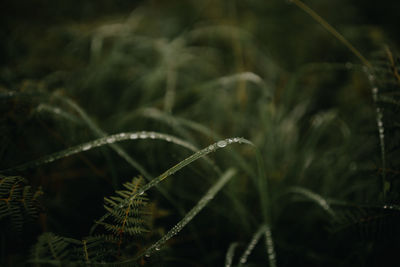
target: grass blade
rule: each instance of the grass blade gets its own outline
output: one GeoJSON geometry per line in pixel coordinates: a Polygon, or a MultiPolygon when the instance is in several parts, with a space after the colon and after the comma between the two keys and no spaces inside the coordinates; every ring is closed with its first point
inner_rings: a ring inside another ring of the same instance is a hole
{"type": "Polygon", "coordinates": [[[259,229],[253,236],[250,242],[240,258],[239,262],[239,266],[241,266],[246,263],[248,258],[254,249],[257,244],[259,240],[262,236],[266,229],[266,225],[262,225],[259,229]]]}
{"type": "Polygon", "coordinates": [[[206,155],[226,146],[235,143],[243,143],[248,144],[254,146],[253,143],[246,139],[238,137],[233,138],[229,138],[224,140],[221,140],[203,149],[198,151],[190,156],[169,169],[148,183],[139,190],[136,194],[131,197],[133,198],[142,194],[151,188],[155,186],[163,180],[169,176],[173,174],[189,164],[201,158],[206,156],[206,155]]]}
{"type": "Polygon", "coordinates": [[[159,240],[148,248],[145,252],[145,256],[148,257],[153,253],[158,250],[159,250],[162,245],[168,240],[174,236],[178,233],[198,214],[214,197],[229,180],[236,174],[236,170],[231,168],[226,171],[221,177],[209,190],[190,211],[186,214],[184,218],[180,221],[166,234],[159,240]]]}
{"type": "Polygon", "coordinates": [[[225,267],[231,267],[233,262],[234,254],[236,249],[239,244],[240,243],[235,242],[230,245],[227,252],[225,262],[225,267]]]}
{"type": "Polygon", "coordinates": [[[336,216],[335,212],[332,209],[329,204],[327,200],[318,194],[315,193],[305,188],[299,187],[291,187],[293,188],[289,189],[289,192],[299,194],[311,200],[321,207],[323,209],[330,215],[335,218],[336,216]]]}
{"type": "Polygon", "coordinates": [[[99,147],[106,145],[111,144],[122,141],[130,140],[145,139],[158,139],[173,143],[182,146],[196,152],[196,148],[190,144],[176,137],[166,134],[155,132],[140,131],[142,132],[128,132],[116,134],[101,138],[75,146],[69,148],[43,157],[33,161],[14,167],[1,171],[2,172],[20,171],[41,165],[50,163],[63,158],[67,157],[99,147]]]}
{"type": "Polygon", "coordinates": [[[276,255],[274,247],[274,244],[270,227],[267,224],[265,227],[265,232],[264,232],[266,240],[266,245],[267,253],[269,261],[269,266],[272,267],[276,267],[276,255]]]}

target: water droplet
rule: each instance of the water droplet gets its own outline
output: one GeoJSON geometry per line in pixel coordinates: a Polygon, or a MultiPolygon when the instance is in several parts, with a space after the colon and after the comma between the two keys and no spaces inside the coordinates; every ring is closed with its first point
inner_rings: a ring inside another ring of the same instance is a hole
{"type": "Polygon", "coordinates": [[[107,143],[111,143],[115,142],[115,138],[113,137],[109,137],[111,138],[107,138],[107,143]]]}
{"type": "Polygon", "coordinates": [[[377,94],[378,93],[378,89],[379,88],[375,87],[372,89],[373,93],[373,94],[377,94]]]}
{"type": "Polygon", "coordinates": [[[137,139],[138,137],[138,135],[136,134],[131,134],[130,137],[132,139],[137,139]]]}
{"type": "Polygon", "coordinates": [[[225,147],[227,144],[227,142],[223,140],[218,142],[217,141],[217,146],[221,148],[225,147]]]}
{"type": "Polygon", "coordinates": [[[345,65],[345,66],[347,69],[351,69],[353,66],[354,65],[350,62],[347,62],[345,65]]]}
{"type": "Polygon", "coordinates": [[[144,139],[148,137],[147,133],[145,132],[143,132],[139,134],[139,138],[144,139]]]}
{"type": "Polygon", "coordinates": [[[230,145],[233,141],[233,139],[228,139],[227,141],[230,145]]]}
{"type": "Polygon", "coordinates": [[[167,136],[166,141],[171,142],[171,138],[169,136],[168,138],[167,136]]]}
{"type": "Polygon", "coordinates": [[[148,254],[145,254],[145,257],[148,257],[146,258],[150,257],[150,254],[146,253],[148,254]]]}
{"type": "Polygon", "coordinates": [[[121,133],[120,135],[119,133],[119,138],[125,138],[126,134],[125,133],[121,133]]]}
{"type": "Polygon", "coordinates": [[[215,146],[214,145],[210,145],[208,148],[209,151],[214,151],[215,150],[215,146]]]}
{"type": "Polygon", "coordinates": [[[153,133],[150,133],[149,137],[152,139],[155,139],[156,137],[157,136],[153,133]]]}
{"type": "Polygon", "coordinates": [[[139,195],[143,195],[144,193],[144,191],[141,191],[137,194],[139,195]]]}
{"type": "Polygon", "coordinates": [[[160,250],[160,247],[156,247],[155,250],[158,251],[160,250]]]}
{"type": "Polygon", "coordinates": [[[91,145],[86,145],[81,149],[84,151],[86,151],[90,149],[91,147],[91,145]]]}
{"type": "Polygon", "coordinates": [[[241,258],[240,263],[245,264],[246,263],[246,259],[242,259],[241,258]]]}

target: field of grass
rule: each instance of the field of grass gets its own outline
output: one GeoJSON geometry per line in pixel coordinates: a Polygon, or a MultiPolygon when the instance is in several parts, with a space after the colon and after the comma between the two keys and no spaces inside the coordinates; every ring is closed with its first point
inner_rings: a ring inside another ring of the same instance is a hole
{"type": "Polygon", "coordinates": [[[358,0],[317,1],[313,0],[231,1],[126,1],[21,1],[0,4],[0,156],[0,266],[344,266],[396,266],[400,234],[400,62],[397,51],[399,43],[396,2],[385,0],[377,6],[358,0]]]}

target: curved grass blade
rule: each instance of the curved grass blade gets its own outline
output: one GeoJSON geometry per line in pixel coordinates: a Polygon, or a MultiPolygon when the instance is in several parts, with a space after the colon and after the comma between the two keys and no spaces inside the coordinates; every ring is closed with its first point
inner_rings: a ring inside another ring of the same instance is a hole
{"type": "MultiPolygon", "coordinates": [[[[198,214],[214,197],[222,188],[236,173],[235,169],[231,168],[226,171],[221,177],[208,191],[190,211],[185,215],[183,219],[176,224],[172,229],[159,240],[148,248],[144,254],[147,258],[156,251],[160,250],[160,247],[167,241],[178,233],[198,214]]],[[[139,258],[144,255],[143,254],[139,256],[139,258]]]]}
{"type": "MultiPolygon", "coordinates": [[[[172,125],[175,130],[178,130],[179,134],[192,141],[192,139],[185,129],[180,126],[183,126],[213,139],[213,140],[217,140],[222,139],[222,137],[207,127],[197,122],[192,121],[181,117],[173,116],[169,114],[153,108],[145,108],[130,115],[126,116],[126,120],[122,124],[126,124],[135,117],[140,115],[149,118],[155,119],[160,121],[172,125]]],[[[249,174],[252,176],[256,175],[253,170],[238,154],[238,153],[233,150],[229,155],[233,157],[237,164],[249,174]]],[[[209,163],[212,164],[217,173],[220,174],[222,173],[216,165],[210,161],[209,163]]]]}
{"type": "MultiPolygon", "coordinates": [[[[217,142],[203,149],[198,151],[190,156],[169,169],[145,185],[128,199],[122,205],[128,205],[133,199],[142,194],[151,188],[155,186],[163,180],[181,169],[196,160],[206,156],[208,154],[215,151],[220,148],[223,148],[230,144],[235,143],[245,143],[254,146],[249,140],[238,137],[230,138],[223,140],[217,142]]],[[[97,221],[95,225],[91,228],[90,233],[92,234],[99,223],[103,221],[110,216],[110,213],[107,213],[97,221]]]]}
{"type": "Polygon", "coordinates": [[[212,144],[207,147],[200,150],[190,156],[169,169],[145,185],[134,195],[131,197],[133,198],[144,193],[145,192],[156,185],[169,176],[173,174],[189,164],[201,158],[206,156],[206,155],[226,146],[235,143],[243,143],[248,144],[254,146],[254,144],[248,140],[244,138],[238,137],[230,138],[216,142],[216,143],[212,144]]]}
{"type": "MultiPolygon", "coordinates": [[[[75,110],[81,117],[86,123],[91,130],[99,137],[103,137],[108,136],[108,134],[100,129],[86,113],[80,106],[70,99],[65,97],[59,97],[59,99],[60,99],[75,110]]],[[[118,144],[110,143],[110,147],[115,151],[133,167],[139,171],[146,179],[150,180],[151,175],[146,171],[144,167],[126,153],[126,151],[121,148],[118,144]]]]}
{"type": "MultiPolygon", "coordinates": [[[[155,108],[145,108],[140,111],[144,117],[155,119],[168,125],[172,126],[174,130],[177,130],[180,135],[185,136],[186,139],[191,139],[191,136],[185,128],[203,134],[208,137],[215,139],[221,139],[218,134],[214,133],[211,129],[199,123],[189,120],[175,116],[173,116],[165,112],[163,112],[155,108]]],[[[250,227],[249,221],[253,220],[255,222],[254,218],[250,218],[251,214],[245,212],[246,208],[244,207],[243,203],[238,200],[237,197],[228,192],[228,196],[234,204],[241,212],[242,216],[240,217],[243,221],[243,226],[244,224],[249,231],[250,227]]],[[[256,176],[252,169],[249,165],[235,150],[231,150],[228,156],[231,156],[235,162],[235,163],[252,176],[256,176]]],[[[211,165],[215,172],[219,175],[222,173],[219,167],[210,159],[207,156],[204,158],[207,163],[211,165]]],[[[227,193],[225,190],[224,193],[227,193]]]]}
{"type": "Polygon", "coordinates": [[[240,72],[234,74],[222,77],[216,80],[215,83],[216,83],[224,87],[225,87],[229,85],[234,84],[240,81],[252,82],[253,83],[257,85],[263,90],[266,86],[263,79],[258,75],[252,72],[240,72]]]}
{"type": "MultiPolygon", "coordinates": [[[[72,100],[68,98],[61,96],[57,96],[60,100],[64,102],[78,113],[82,119],[95,134],[99,137],[106,137],[108,134],[100,129],[87,114],[79,105],[72,100]]],[[[145,168],[135,160],[122,148],[118,144],[110,143],[109,145],[113,150],[130,164],[130,165],[141,173],[145,179],[149,181],[153,179],[153,178],[145,168]]],[[[162,189],[158,189],[164,197],[178,209],[181,214],[183,214],[182,210],[173,200],[169,193],[162,189]]],[[[112,172],[113,176],[113,180],[114,186],[118,183],[116,176],[114,172],[112,172]]],[[[108,153],[104,153],[109,163],[112,164],[108,153]]],[[[169,138],[167,136],[166,140],[167,142],[169,138]]],[[[191,147],[197,150],[194,146],[191,147]]]]}
{"type": "Polygon", "coordinates": [[[370,63],[350,42],[333,27],[325,20],[307,5],[301,1],[299,0],[288,0],[293,3],[309,15],[324,28],[349,49],[354,55],[360,59],[360,60],[366,67],[371,68],[371,64],[370,63]]]}
{"type": "Polygon", "coordinates": [[[240,243],[235,242],[231,244],[230,245],[227,252],[225,262],[225,267],[231,267],[232,265],[235,252],[236,249],[239,244],[240,243]]]}
{"type": "Polygon", "coordinates": [[[257,244],[259,240],[265,232],[267,228],[267,225],[262,225],[259,229],[253,236],[250,242],[240,258],[239,262],[239,266],[241,266],[246,263],[248,258],[254,249],[257,244]]]}
{"type": "Polygon", "coordinates": [[[289,189],[289,192],[294,193],[300,194],[316,203],[318,205],[323,209],[330,215],[334,218],[337,216],[330,206],[327,200],[318,194],[315,193],[305,188],[299,187],[293,187],[289,189]]]}
{"type": "Polygon", "coordinates": [[[382,170],[382,177],[383,195],[385,199],[386,194],[390,189],[390,183],[386,178],[386,162],[385,139],[384,131],[383,116],[383,112],[379,105],[379,87],[377,86],[375,81],[376,79],[375,75],[370,71],[367,68],[366,73],[371,86],[372,97],[375,105],[376,116],[376,120],[379,137],[379,143],[381,152],[382,170]]]}
{"type": "Polygon", "coordinates": [[[196,152],[196,148],[190,144],[176,137],[166,134],[154,132],[140,131],[142,132],[129,132],[116,134],[101,138],[79,145],[71,147],[62,151],[51,154],[30,162],[11,168],[2,171],[2,172],[19,171],[34,167],[41,165],[50,163],[63,158],[79,153],[93,149],[99,147],[117,142],[128,140],[147,139],[158,139],[173,143],[182,146],[196,152]]]}
{"type": "Polygon", "coordinates": [[[274,244],[270,227],[267,225],[266,224],[264,235],[265,233],[265,238],[267,253],[269,261],[269,266],[272,267],[276,267],[276,255],[275,251],[274,244]]]}
{"type": "Polygon", "coordinates": [[[69,113],[58,107],[53,106],[48,104],[42,103],[36,108],[36,112],[40,113],[43,112],[51,113],[52,114],[68,120],[76,124],[81,124],[82,122],[75,116],[69,113]]]}

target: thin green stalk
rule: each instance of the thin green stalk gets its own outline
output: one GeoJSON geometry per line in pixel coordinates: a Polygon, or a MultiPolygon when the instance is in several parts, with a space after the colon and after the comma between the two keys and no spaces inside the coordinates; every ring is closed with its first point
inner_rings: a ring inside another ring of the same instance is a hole
{"type": "MultiPolygon", "coordinates": [[[[184,217],[181,221],[180,221],[166,234],[159,240],[148,248],[144,254],[147,258],[156,251],[160,250],[160,247],[166,243],[169,239],[177,234],[196,216],[214,197],[223,187],[236,173],[235,169],[231,168],[226,171],[220,178],[199,201],[184,217]]],[[[141,254],[139,258],[142,256],[141,254]]]]}
{"type": "Polygon", "coordinates": [[[325,20],[307,5],[301,1],[299,0],[288,0],[293,3],[301,9],[308,14],[324,28],[330,33],[347,47],[354,55],[358,57],[365,66],[371,69],[373,67],[372,66],[368,60],[342,35],[325,20]]]}

